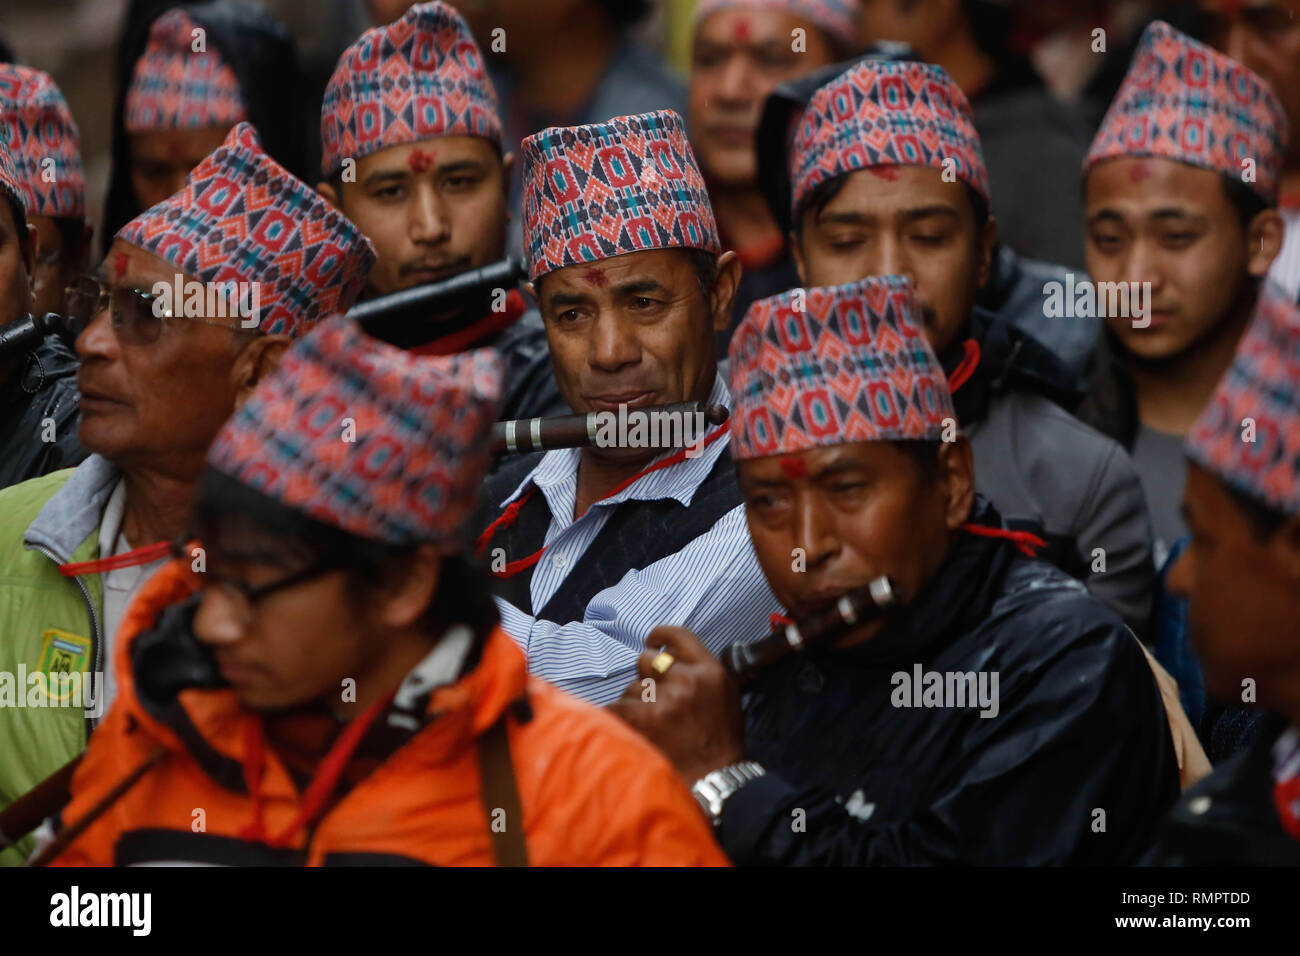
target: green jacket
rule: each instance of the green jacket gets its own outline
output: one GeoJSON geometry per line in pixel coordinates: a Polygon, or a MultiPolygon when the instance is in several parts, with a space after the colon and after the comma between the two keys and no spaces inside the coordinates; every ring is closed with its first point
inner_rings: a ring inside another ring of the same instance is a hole
{"type": "MultiPolygon", "coordinates": [[[[0,810],[81,753],[102,709],[103,675],[107,667],[102,630],[103,587],[98,573],[68,578],[59,573],[59,564],[99,558],[99,523],[120,472],[102,457],[93,454],[75,469],[65,469],[0,490],[0,810]],[[47,686],[49,675],[91,673],[92,679],[81,689],[65,680],[47,686]]],[[[31,837],[0,853],[0,865],[20,864],[31,851],[31,837]]]]}

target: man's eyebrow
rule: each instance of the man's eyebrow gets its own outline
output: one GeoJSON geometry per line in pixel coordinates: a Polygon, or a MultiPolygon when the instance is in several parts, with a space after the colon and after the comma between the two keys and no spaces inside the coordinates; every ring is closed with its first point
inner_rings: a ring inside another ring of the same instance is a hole
{"type": "Polygon", "coordinates": [[[1125,218],[1121,213],[1116,210],[1110,209],[1102,209],[1086,218],[1089,224],[1097,222],[1107,221],[1112,222],[1123,222],[1125,218]]]}
{"type": "Polygon", "coordinates": [[[1202,221],[1204,217],[1196,213],[1183,209],[1175,207],[1165,207],[1153,211],[1149,214],[1148,218],[1152,220],[1168,220],[1173,219],[1202,221]]]}
{"type": "Polygon", "coordinates": [[[864,466],[859,462],[851,458],[842,457],[834,460],[822,467],[810,472],[810,480],[817,481],[830,477],[834,477],[848,471],[859,471],[864,470],[864,466]]]}
{"type": "Polygon", "coordinates": [[[479,172],[483,171],[485,167],[483,163],[475,159],[463,159],[447,163],[444,165],[439,165],[435,168],[439,174],[464,171],[479,172]]]}
{"type": "Polygon", "coordinates": [[[871,221],[874,217],[860,211],[842,211],[840,212],[824,212],[819,214],[816,219],[817,224],[858,224],[871,221]]]}
{"type": "Polygon", "coordinates": [[[625,296],[648,292],[665,292],[665,286],[653,277],[640,277],[617,284],[613,287],[614,294],[625,296]]]}
{"type": "Polygon", "coordinates": [[[958,218],[958,212],[950,206],[942,204],[933,204],[904,210],[902,214],[905,219],[912,220],[936,216],[946,216],[954,218],[958,218]]]}
{"type": "Polygon", "coordinates": [[[548,307],[554,307],[584,304],[588,301],[588,297],[584,294],[579,292],[555,292],[545,297],[548,307]]]}
{"type": "Polygon", "coordinates": [[[393,169],[391,170],[378,170],[367,176],[362,185],[367,187],[383,183],[391,183],[403,181],[409,177],[409,171],[403,170],[393,169]]]}

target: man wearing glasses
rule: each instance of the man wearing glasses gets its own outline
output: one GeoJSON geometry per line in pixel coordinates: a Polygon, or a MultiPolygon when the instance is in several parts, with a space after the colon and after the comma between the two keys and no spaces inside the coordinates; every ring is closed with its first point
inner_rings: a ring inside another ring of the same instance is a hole
{"type": "MultiPolygon", "coordinates": [[[[84,221],[84,189],[76,126],[59,91],[45,73],[0,62],[0,192],[6,200],[0,208],[0,329],[32,312],[59,311],[66,268],[83,268],[89,236],[84,221]]],[[[78,463],[87,455],[77,438],[76,358],[64,342],[52,334],[30,351],[0,352],[0,489],[78,463]]]]}
{"type": "MultiPolygon", "coordinates": [[[[80,279],[68,290],[67,309],[77,326],[82,419],[79,438],[93,453],[82,465],[6,489],[0,498],[0,671],[23,677],[23,706],[5,706],[0,680],[0,807],[5,806],[78,754],[114,692],[110,664],[116,627],[134,593],[166,556],[169,541],[180,534],[208,445],[239,402],[273,369],[290,341],[326,317],[351,306],[375,258],[371,245],[347,219],[266,155],[252,127],[243,123],[191,173],[185,188],[120,229],[97,276],[80,279]],[[188,297],[168,302],[152,290],[178,284],[207,288],[246,283],[258,290],[256,315],[213,315],[188,297]],[[82,674],[81,694],[54,694],[49,678],[82,674]]],[[[0,854],[0,862],[19,863],[21,855],[11,848],[0,854]]]]}

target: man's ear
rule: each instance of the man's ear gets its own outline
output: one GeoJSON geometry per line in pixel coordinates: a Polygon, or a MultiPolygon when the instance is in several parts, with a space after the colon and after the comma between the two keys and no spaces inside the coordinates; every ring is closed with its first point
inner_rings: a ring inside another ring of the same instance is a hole
{"type": "Polygon", "coordinates": [[[1276,208],[1270,208],[1261,211],[1253,217],[1246,230],[1247,244],[1247,272],[1254,277],[1262,277],[1266,275],[1281,249],[1285,228],[1285,224],[1276,208]]]}
{"type": "Polygon", "coordinates": [[[231,374],[231,380],[236,392],[235,403],[236,410],[243,405],[254,388],[277,367],[284,352],[291,343],[291,339],[284,334],[266,335],[258,334],[242,348],[235,359],[231,374]]]}
{"type": "Polygon", "coordinates": [[[336,191],[331,183],[327,181],[320,181],[316,187],[316,191],[338,210],[342,211],[341,202],[341,198],[336,191]]]}
{"type": "Polygon", "coordinates": [[[798,235],[792,230],[789,234],[789,246],[795,263],[801,286],[806,286],[807,282],[804,259],[798,235]]]}
{"type": "Polygon", "coordinates": [[[980,231],[978,239],[980,256],[980,266],[978,277],[977,289],[982,289],[988,280],[991,270],[992,261],[997,241],[997,225],[995,217],[990,214],[980,231]]]}
{"type": "Polygon", "coordinates": [[[968,520],[974,503],[975,485],[973,455],[969,440],[960,432],[952,442],[941,442],[939,450],[939,480],[944,489],[947,504],[946,521],[948,529],[954,531],[968,520]]]}
{"type": "Polygon", "coordinates": [[[713,324],[716,331],[724,331],[730,327],[734,302],[742,272],[740,261],[736,252],[728,250],[719,257],[716,278],[710,304],[713,315],[713,324]]]}
{"type": "Polygon", "coordinates": [[[508,196],[512,172],[515,162],[515,153],[505,153],[502,159],[503,185],[508,196]]]}
{"type": "Polygon", "coordinates": [[[388,585],[380,591],[380,618],[384,625],[393,629],[403,629],[415,626],[424,615],[436,593],[441,575],[442,557],[432,545],[420,545],[409,558],[403,559],[403,574],[390,576],[388,585]]]}
{"type": "Polygon", "coordinates": [[[536,282],[532,281],[526,281],[523,286],[524,290],[535,303],[539,311],[541,307],[540,293],[538,291],[536,282]]]}

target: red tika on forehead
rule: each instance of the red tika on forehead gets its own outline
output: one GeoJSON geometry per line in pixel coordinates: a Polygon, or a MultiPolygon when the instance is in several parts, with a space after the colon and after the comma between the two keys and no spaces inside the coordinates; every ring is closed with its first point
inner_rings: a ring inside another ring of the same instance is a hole
{"type": "Polygon", "coordinates": [[[1129,174],[1130,181],[1135,183],[1143,181],[1152,177],[1154,173],[1147,162],[1140,161],[1135,163],[1130,167],[1129,174]]]}
{"type": "Polygon", "coordinates": [[[581,274],[580,278],[590,284],[600,288],[606,287],[608,283],[608,278],[602,270],[592,268],[587,270],[581,274]]]}
{"type": "Polygon", "coordinates": [[[884,180],[893,182],[899,179],[899,171],[897,165],[886,165],[882,166],[871,166],[866,168],[868,172],[877,177],[884,180]]]}
{"type": "Polygon", "coordinates": [[[733,26],[732,32],[734,40],[739,43],[745,43],[749,42],[752,36],[752,28],[748,18],[742,17],[736,20],[733,26]]]}
{"type": "Polygon", "coordinates": [[[436,150],[431,150],[426,152],[416,147],[407,157],[407,163],[410,169],[416,174],[420,174],[425,172],[432,168],[436,160],[436,150]]]}
{"type": "Polygon", "coordinates": [[[113,276],[115,281],[120,281],[125,275],[129,266],[129,257],[126,252],[118,251],[113,258],[113,276]]]}
{"type": "Polygon", "coordinates": [[[806,466],[802,458],[791,456],[784,456],[779,459],[780,468],[782,472],[787,478],[796,479],[806,478],[808,474],[806,466]]]}

